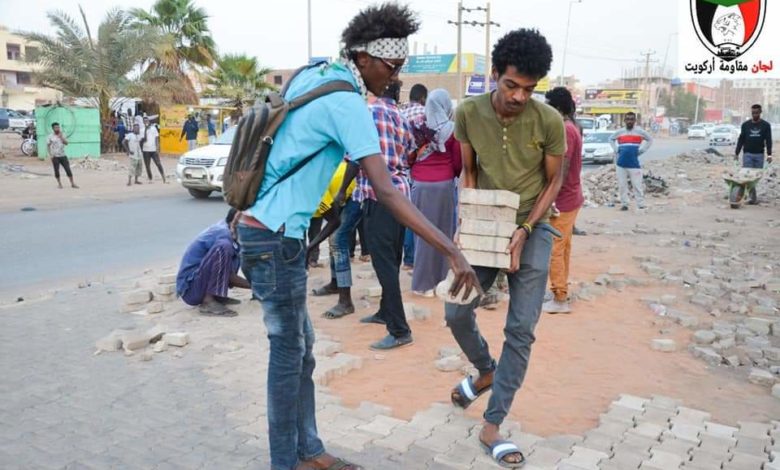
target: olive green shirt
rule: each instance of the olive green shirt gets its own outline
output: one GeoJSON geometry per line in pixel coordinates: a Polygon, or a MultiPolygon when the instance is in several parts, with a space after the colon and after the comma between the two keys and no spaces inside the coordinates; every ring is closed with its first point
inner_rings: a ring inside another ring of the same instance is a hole
{"type": "MultiPolygon", "coordinates": [[[[545,155],[562,157],[566,151],[565,127],[561,116],[554,108],[531,98],[521,113],[509,124],[503,124],[499,119],[491,103],[491,94],[484,94],[466,100],[456,110],[455,137],[462,143],[470,144],[476,153],[478,173],[477,185],[478,189],[494,189],[507,190],[520,195],[521,200],[516,221],[518,225],[524,223],[547,183],[544,162],[545,155]]],[[[549,217],[549,212],[539,222],[546,222],[549,217]]]]}

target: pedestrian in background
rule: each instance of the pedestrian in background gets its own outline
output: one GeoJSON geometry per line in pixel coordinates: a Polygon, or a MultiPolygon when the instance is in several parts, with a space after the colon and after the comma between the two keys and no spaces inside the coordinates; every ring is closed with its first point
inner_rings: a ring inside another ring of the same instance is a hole
{"type": "MultiPolygon", "coordinates": [[[[412,344],[413,338],[405,315],[399,277],[403,246],[405,227],[398,222],[388,208],[379,202],[375,191],[365,172],[361,171],[355,193],[362,204],[366,235],[371,249],[371,262],[382,289],[379,311],[360,320],[364,323],[374,323],[386,325],[388,333],[383,339],[372,344],[371,348],[377,350],[388,350],[412,344]]],[[[408,157],[414,149],[414,143],[411,131],[397,106],[401,84],[396,80],[392,81],[383,94],[368,105],[379,134],[379,143],[394,187],[406,197],[410,197],[408,157]]]]}
{"type": "Polygon", "coordinates": [[[51,126],[54,132],[47,137],[47,150],[52,162],[56,179],[58,184],[59,190],[63,188],[60,178],[60,166],[64,169],[66,174],[70,181],[72,189],[78,189],[78,187],[74,182],[73,176],[68,159],[65,152],[65,147],[69,143],[67,139],[64,135],[58,122],[54,122],[51,126]]]}
{"type": "MultiPolygon", "coordinates": [[[[772,136],[771,125],[766,121],[761,118],[762,108],[760,104],[754,104],[751,108],[751,119],[742,124],[735,152],[735,159],[738,160],[740,152],[744,149],[743,168],[764,168],[765,152],[766,150],[766,162],[772,163],[772,136]]],[[[754,205],[758,203],[755,186],[754,184],[750,190],[748,204],[754,205]]]]}
{"type": "MultiPolygon", "coordinates": [[[[456,229],[456,178],[461,174],[462,164],[460,145],[454,137],[453,109],[451,98],[445,89],[436,89],[431,92],[425,104],[423,125],[428,131],[417,135],[430,134],[429,141],[417,142],[418,149],[410,160],[412,185],[411,196],[413,204],[438,228],[449,237],[453,237],[456,229]]],[[[415,261],[412,279],[412,289],[414,293],[426,297],[433,297],[435,287],[446,278],[448,267],[447,260],[425,241],[415,239],[415,261]]]]}
{"type": "Polygon", "coordinates": [[[650,148],[653,142],[653,137],[641,128],[636,126],[636,116],[635,112],[629,112],[624,117],[625,128],[617,131],[610,136],[610,142],[614,152],[618,155],[616,165],[617,178],[621,202],[621,211],[629,211],[629,180],[633,188],[637,209],[645,209],[643,174],[639,158],[643,154],[650,148]]]}
{"type": "Polygon", "coordinates": [[[556,199],[555,204],[559,212],[558,216],[551,219],[551,225],[561,233],[562,237],[554,239],[551,257],[549,274],[553,298],[543,304],[542,310],[548,313],[569,313],[571,310],[568,297],[568,284],[572,239],[576,218],[584,202],[580,176],[582,165],[582,136],[574,118],[576,106],[569,90],[564,87],[557,87],[546,93],[547,103],[558,111],[563,116],[565,127],[567,148],[563,164],[564,181],[556,199]]]}
{"type": "Polygon", "coordinates": [[[143,159],[149,182],[153,180],[151,168],[151,162],[154,162],[161,176],[163,183],[166,183],[165,171],[160,160],[159,151],[159,131],[156,124],[151,124],[148,117],[143,118],[144,129],[142,141],[142,145],[143,159]]]}
{"type": "MultiPolygon", "coordinates": [[[[428,90],[423,84],[415,84],[411,89],[409,95],[409,102],[405,105],[401,107],[402,116],[405,118],[413,132],[415,128],[422,126],[425,120],[425,106],[428,90]]],[[[415,262],[415,240],[413,232],[407,228],[405,232],[403,253],[403,271],[409,271],[413,270],[415,262]]],[[[414,187],[414,181],[410,176],[410,187],[414,187]]]]}
{"type": "Polygon", "coordinates": [[[199,128],[199,126],[193,114],[190,114],[188,118],[184,123],[180,137],[180,141],[186,137],[187,142],[188,146],[188,150],[194,150],[197,146],[197,139],[199,128]]]}
{"type": "Polygon", "coordinates": [[[216,126],[213,120],[211,114],[206,114],[206,122],[208,138],[208,144],[211,145],[215,143],[217,135],[216,130],[216,126]]]}
{"type": "Polygon", "coordinates": [[[129,158],[128,165],[128,180],[127,185],[130,186],[133,184],[133,178],[136,185],[143,184],[138,180],[142,173],[142,161],[143,157],[140,130],[139,124],[134,124],[132,132],[126,135],[123,144],[126,152],[129,158]]]}

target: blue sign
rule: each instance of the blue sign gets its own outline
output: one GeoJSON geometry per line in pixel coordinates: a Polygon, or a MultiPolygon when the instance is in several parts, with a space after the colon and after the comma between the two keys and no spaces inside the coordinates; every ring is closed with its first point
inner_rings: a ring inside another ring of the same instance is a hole
{"type": "MultiPolygon", "coordinates": [[[[478,95],[486,93],[485,88],[485,77],[482,75],[473,75],[469,77],[469,79],[466,94],[468,96],[478,95]]],[[[490,91],[495,90],[497,85],[495,81],[491,79],[490,84],[490,91]]]]}

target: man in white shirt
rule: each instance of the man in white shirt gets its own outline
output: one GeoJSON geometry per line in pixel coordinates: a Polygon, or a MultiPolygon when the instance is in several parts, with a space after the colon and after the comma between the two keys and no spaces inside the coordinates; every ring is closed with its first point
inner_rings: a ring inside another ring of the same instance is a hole
{"type": "Polygon", "coordinates": [[[139,185],[143,184],[138,180],[142,173],[142,156],[141,143],[140,128],[138,124],[134,124],[132,132],[126,135],[123,144],[125,150],[129,156],[128,169],[128,181],[127,185],[130,186],[133,182],[133,178],[135,178],[135,184],[139,185]]]}
{"type": "Polygon", "coordinates": [[[149,182],[152,183],[152,173],[150,164],[153,160],[162,178],[163,183],[167,183],[164,170],[159,155],[159,131],[156,124],[151,124],[148,117],[143,117],[143,135],[141,140],[142,144],[143,160],[146,170],[149,182]]]}

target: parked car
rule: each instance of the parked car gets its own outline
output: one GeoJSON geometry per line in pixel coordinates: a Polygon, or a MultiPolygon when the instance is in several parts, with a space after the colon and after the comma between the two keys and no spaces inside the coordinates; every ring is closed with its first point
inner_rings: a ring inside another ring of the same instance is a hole
{"type": "Polygon", "coordinates": [[[583,163],[613,163],[615,160],[615,154],[610,142],[610,138],[614,133],[611,131],[598,131],[584,135],[583,146],[583,152],[582,157],[583,163]]]}
{"type": "Polygon", "coordinates": [[[589,117],[576,117],[577,124],[582,128],[584,134],[588,134],[594,132],[597,127],[597,122],[595,118],[589,117]]]}
{"type": "Polygon", "coordinates": [[[715,125],[717,124],[708,122],[706,123],[702,123],[701,126],[703,126],[707,134],[707,136],[709,136],[714,128],[717,126],[715,125]]]}
{"type": "Polygon", "coordinates": [[[738,137],[735,133],[732,126],[719,126],[714,128],[709,138],[709,146],[730,145],[735,145],[738,137]]]}
{"type": "Polygon", "coordinates": [[[21,131],[27,127],[30,123],[34,123],[35,119],[29,116],[25,116],[17,111],[7,108],[0,108],[0,112],[4,111],[7,115],[8,123],[6,127],[11,130],[17,131],[21,131]]]}
{"type": "Polygon", "coordinates": [[[201,147],[185,153],[180,157],[176,169],[177,181],[194,197],[198,199],[208,198],[214,191],[222,191],[222,181],[225,167],[232,143],[236,128],[234,127],[228,129],[217,138],[214,144],[201,147]]]}
{"type": "Polygon", "coordinates": [[[690,126],[688,130],[688,136],[687,134],[688,139],[706,139],[708,135],[706,128],[702,125],[697,125],[690,126]]]}

